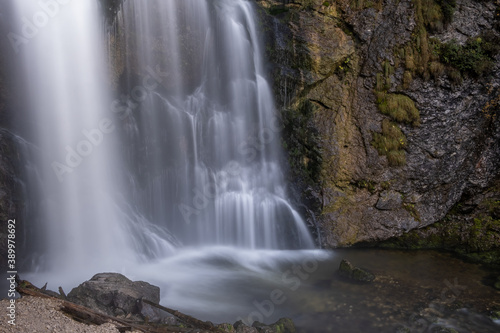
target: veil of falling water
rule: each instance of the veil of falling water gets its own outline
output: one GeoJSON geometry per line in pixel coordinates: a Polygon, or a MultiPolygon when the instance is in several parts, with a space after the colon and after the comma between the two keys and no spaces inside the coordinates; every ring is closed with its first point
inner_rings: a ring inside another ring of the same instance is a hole
{"type": "Polygon", "coordinates": [[[24,39],[16,39],[18,56],[26,75],[24,96],[28,101],[18,115],[19,122],[27,123],[24,134],[30,138],[26,192],[31,201],[26,207],[36,212],[29,212],[27,243],[33,258],[23,258],[32,262],[31,268],[47,271],[71,271],[75,273],[88,270],[116,269],[122,266],[123,258],[136,259],[145,253],[141,242],[147,243],[159,255],[166,255],[172,248],[171,243],[162,237],[162,231],[147,222],[138,214],[126,209],[128,205],[122,204],[127,196],[120,184],[119,145],[113,132],[118,125],[110,110],[111,99],[108,93],[107,70],[105,66],[105,41],[102,34],[100,12],[96,1],[52,2],[52,6],[44,7],[35,1],[15,1],[17,25],[15,32],[24,39]]]}
{"type": "Polygon", "coordinates": [[[126,1],[115,32],[131,56],[125,60],[129,75],[126,81],[129,94],[129,115],[125,120],[128,124],[126,133],[127,153],[131,157],[134,200],[149,219],[167,227],[186,245],[218,244],[249,248],[283,249],[312,247],[313,243],[301,218],[287,200],[285,184],[280,165],[280,123],[276,116],[272,92],[266,77],[263,56],[251,2],[240,0],[226,0],[210,1],[188,0],[182,1],[126,1]],[[158,86],[149,87],[156,78],[158,86]]]}
{"type": "Polygon", "coordinates": [[[242,0],[125,1],[111,32],[105,36],[97,0],[57,2],[48,9],[33,1],[16,1],[17,32],[30,34],[25,43],[19,44],[19,57],[25,72],[27,107],[18,119],[30,119],[24,134],[29,138],[27,184],[31,210],[28,244],[31,248],[31,268],[57,276],[65,272],[92,274],[101,270],[123,271],[146,260],[166,258],[183,248],[222,246],[232,249],[264,249],[269,250],[314,248],[313,241],[303,221],[287,199],[285,181],[281,170],[280,123],[276,115],[272,92],[266,76],[262,48],[251,2],[242,0]],[[106,47],[112,44],[122,52],[119,61],[123,69],[117,81],[122,95],[117,100],[111,97],[108,70],[105,65],[106,47]]]}

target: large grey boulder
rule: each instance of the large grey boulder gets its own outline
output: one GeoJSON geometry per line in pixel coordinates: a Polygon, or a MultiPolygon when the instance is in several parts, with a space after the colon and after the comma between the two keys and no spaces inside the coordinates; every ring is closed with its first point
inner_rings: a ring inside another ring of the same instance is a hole
{"type": "Polygon", "coordinates": [[[160,299],[160,288],[143,281],[132,281],[121,274],[115,273],[99,273],[72,290],[68,295],[68,300],[106,314],[112,316],[119,316],[138,315],[143,318],[147,316],[151,322],[153,318],[160,321],[161,316],[158,309],[154,309],[150,306],[145,307],[141,300],[148,300],[155,303],[159,303],[160,299]]]}

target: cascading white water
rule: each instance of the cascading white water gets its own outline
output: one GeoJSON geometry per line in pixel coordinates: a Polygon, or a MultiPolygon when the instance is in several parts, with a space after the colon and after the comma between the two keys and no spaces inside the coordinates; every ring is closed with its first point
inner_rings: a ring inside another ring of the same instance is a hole
{"type": "MultiPolygon", "coordinates": [[[[55,1],[42,2],[57,4],[57,11],[50,15],[34,1],[15,1],[18,34],[33,33],[29,38],[15,40],[26,74],[28,106],[19,119],[30,121],[22,135],[37,149],[29,148],[30,156],[28,182],[32,209],[27,242],[37,241],[28,258],[39,271],[27,278],[38,284],[49,282],[68,289],[100,271],[116,271],[157,284],[168,294],[167,302],[180,308],[204,311],[210,299],[217,297],[221,279],[232,279],[233,271],[239,278],[261,274],[272,281],[272,268],[299,255],[301,251],[282,251],[286,249],[312,249],[314,244],[304,222],[287,198],[285,179],[281,170],[280,123],[276,115],[272,92],[268,81],[252,3],[244,0],[128,0],[123,3],[107,45],[123,70],[118,82],[120,94],[114,101],[109,92],[111,85],[104,59],[106,47],[97,0],[55,1]],[[31,23],[44,15],[48,20],[38,28],[31,23]],[[188,299],[183,296],[187,288],[194,295],[188,299]]],[[[241,305],[226,299],[223,305],[233,312],[241,305]]]]}
{"type": "MultiPolygon", "coordinates": [[[[111,100],[108,92],[104,52],[100,14],[96,1],[55,2],[15,1],[17,26],[10,38],[24,65],[27,85],[25,93],[29,98],[28,109],[20,117],[31,124],[26,130],[36,148],[32,150],[32,164],[36,165],[36,175],[30,175],[29,191],[37,191],[39,219],[31,222],[31,228],[37,228],[38,233],[31,236],[41,242],[43,250],[35,265],[48,271],[82,271],[120,268],[120,258],[135,258],[134,238],[140,238],[148,227],[140,224],[138,220],[126,213],[116,200],[116,193],[121,190],[116,172],[119,168],[115,130],[116,124],[110,109],[111,100]]],[[[162,250],[170,246],[165,240],[162,250]]]]}
{"type": "Polygon", "coordinates": [[[201,1],[197,0],[125,1],[116,29],[130,56],[126,62],[129,76],[127,80],[129,99],[122,103],[122,112],[126,113],[129,131],[125,134],[132,163],[137,163],[132,192],[136,195],[135,199],[150,220],[167,226],[185,245],[231,245],[240,247],[276,249],[313,247],[313,242],[301,218],[287,200],[284,178],[280,166],[280,125],[276,115],[272,92],[266,77],[262,51],[251,2],[242,0],[201,1]],[[143,85],[152,72],[156,72],[158,86],[148,90],[143,85]],[[134,98],[140,90],[142,94],[134,98]]]}

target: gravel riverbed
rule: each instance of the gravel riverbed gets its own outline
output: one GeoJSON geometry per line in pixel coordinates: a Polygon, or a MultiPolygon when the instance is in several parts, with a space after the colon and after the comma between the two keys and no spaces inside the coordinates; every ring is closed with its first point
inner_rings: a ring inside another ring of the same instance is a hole
{"type": "Polygon", "coordinates": [[[9,319],[7,309],[10,303],[5,299],[0,301],[0,307],[3,311],[2,318],[0,322],[0,333],[69,333],[119,333],[113,323],[108,323],[98,326],[84,324],[76,321],[65,315],[60,309],[62,301],[53,299],[48,299],[33,297],[23,297],[20,299],[16,300],[15,321],[15,326],[8,323],[9,319]]]}

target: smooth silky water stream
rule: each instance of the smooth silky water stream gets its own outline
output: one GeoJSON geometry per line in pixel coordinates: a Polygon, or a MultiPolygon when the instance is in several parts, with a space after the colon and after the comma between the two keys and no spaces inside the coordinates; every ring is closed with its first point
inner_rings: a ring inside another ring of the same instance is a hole
{"type": "MultiPolygon", "coordinates": [[[[334,271],[340,260],[339,252],[317,250],[305,223],[288,199],[280,140],[280,125],[266,73],[265,62],[252,2],[241,0],[127,0],[118,14],[113,31],[103,38],[102,16],[95,0],[77,0],[58,5],[47,18],[47,22],[19,47],[26,79],[27,108],[20,113],[19,122],[29,119],[21,134],[31,143],[22,145],[27,157],[27,207],[30,227],[25,236],[31,249],[24,260],[31,273],[22,276],[39,285],[48,282],[51,289],[61,286],[67,291],[101,271],[119,272],[134,280],[144,280],[161,287],[163,304],[213,322],[243,320],[250,324],[254,320],[270,323],[283,316],[291,316],[308,332],[358,331],[363,326],[366,332],[380,332],[382,327],[391,329],[407,317],[405,313],[384,312],[384,298],[363,304],[362,298],[391,294],[392,288],[353,285],[337,280],[334,271]],[[122,94],[114,97],[105,64],[106,48],[113,57],[118,74],[114,83],[122,94]]],[[[30,28],[22,18],[32,18],[44,11],[36,1],[15,1],[18,32],[30,28]]],[[[379,263],[379,273],[396,272],[382,265],[386,257],[365,263],[379,263]]],[[[398,266],[407,260],[404,254],[397,254],[398,266]]]]}

